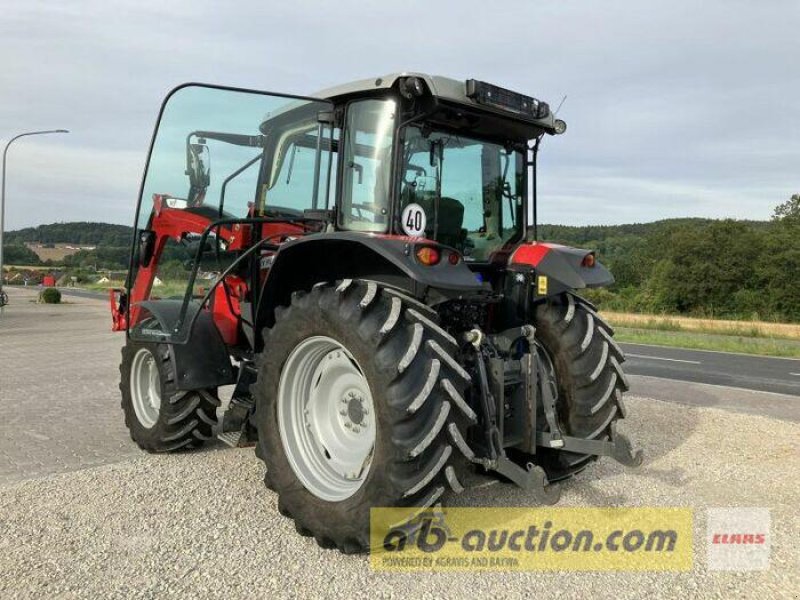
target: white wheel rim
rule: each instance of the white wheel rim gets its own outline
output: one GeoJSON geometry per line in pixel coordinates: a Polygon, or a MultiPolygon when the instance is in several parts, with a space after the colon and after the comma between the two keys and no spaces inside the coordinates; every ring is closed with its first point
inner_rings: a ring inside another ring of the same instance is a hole
{"type": "Polygon", "coordinates": [[[281,373],[278,392],[277,413],[279,432],[284,451],[295,474],[309,492],[323,500],[337,502],[351,497],[362,485],[369,471],[376,438],[375,410],[368,382],[361,368],[350,352],[339,342],[324,336],[315,336],[306,339],[294,348],[287,359],[281,373]]]}
{"type": "Polygon", "coordinates": [[[130,387],[133,407],[137,418],[141,425],[148,429],[152,428],[158,420],[161,403],[160,376],[155,357],[150,350],[142,348],[135,355],[132,363],[130,387]]]}

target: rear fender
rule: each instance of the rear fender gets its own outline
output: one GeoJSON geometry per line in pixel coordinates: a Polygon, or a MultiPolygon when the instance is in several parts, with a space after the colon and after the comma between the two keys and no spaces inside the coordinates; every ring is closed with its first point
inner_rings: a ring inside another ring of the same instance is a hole
{"type": "MultiPolygon", "coordinates": [[[[450,297],[491,292],[491,286],[480,281],[462,260],[452,265],[444,258],[436,266],[423,266],[414,257],[414,245],[429,242],[421,239],[350,232],[331,232],[305,236],[284,244],[276,255],[263,285],[258,311],[259,322],[269,326],[274,322],[274,311],[277,306],[289,305],[293,291],[310,289],[315,283],[323,281],[330,282],[347,278],[372,280],[402,291],[430,306],[450,297]]],[[[439,246],[443,252],[450,251],[445,247],[439,246]]]]}
{"type": "Polygon", "coordinates": [[[607,286],[614,283],[614,277],[607,268],[594,258],[594,252],[550,243],[535,242],[520,244],[511,255],[509,262],[510,268],[533,269],[536,275],[536,296],[545,296],[554,295],[564,291],[607,286]],[[592,257],[593,266],[587,266],[589,261],[584,261],[588,255],[592,257]]]}

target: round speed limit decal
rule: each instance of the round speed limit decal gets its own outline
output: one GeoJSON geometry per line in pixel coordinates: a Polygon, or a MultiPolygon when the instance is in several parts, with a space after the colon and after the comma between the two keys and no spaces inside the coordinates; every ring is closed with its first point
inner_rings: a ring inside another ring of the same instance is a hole
{"type": "Polygon", "coordinates": [[[423,237],[426,226],[426,216],[425,212],[421,206],[415,203],[411,203],[404,208],[401,217],[402,228],[405,234],[411,237],[423,237]]]}

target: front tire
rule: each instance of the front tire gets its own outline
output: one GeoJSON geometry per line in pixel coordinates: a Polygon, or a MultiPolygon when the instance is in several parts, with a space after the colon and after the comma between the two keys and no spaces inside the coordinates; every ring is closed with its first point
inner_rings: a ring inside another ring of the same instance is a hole
{"type": "Polygon", "coordinates": [[[457,343],[434,322],[435,315],[373,282],[345,280],[335,285],[317,285],[308,293],[296,292],[289,307],[277,310],[275,326],[264,331],[264,344],[255,391],[258,438],[257,453],[267,465],[265,484],[278,494],[278,511],[294,521],[299,533],[314,537],[320,546],[350,553],[368,550],[371,507],[409,507],[411,514],[438,503],[447,490],[462,491],[456,469],[459,452],[453,439],[462,443],[466,422],[476,417],[462,398],[470,377],[456,361],[457,343]],[[346,462],[342,449],[363,434],[373,435],[371,451],[359,454],[360,460],[346,462]],[[351,426],[359,426],[358,433],[325,423],[324,414],[332,421],[349,418],[351,426]],[[308,438],[297,432],[311,430],[308,438]],[[331,370],[342,373],[340,380],[331,370]]]}
{"type": "Polygon", "coordinates": [[[176,391],[168,345],[149,343],[140,343],[129,340],[122,352],[120,391],[122,396],[121,405],[132,440],[142,449],[152,453],[168,452],[200,446],[214,435],[214,429],[217,424],[216,409],[220,403],[215,390],[176,391]]]}

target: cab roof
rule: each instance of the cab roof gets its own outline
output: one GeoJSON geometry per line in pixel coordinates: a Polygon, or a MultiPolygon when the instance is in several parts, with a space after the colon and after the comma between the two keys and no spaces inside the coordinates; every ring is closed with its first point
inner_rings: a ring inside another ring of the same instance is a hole
{"type": "MultiPolygon", "coordinates": [[[[381,95],[388,92],[395,87],[400,79],[410,77],[417,77],[423,81],[432,95],[451,104],[467,106],[474,110],[491,113],[514,120],[522,120],[520,116],[515,114],[482,104],[467,95],[467,83],[463,81],[441,76],[415,72],[397,72],[374,78],[358,80],[318,91],[312,97],[334,101],[342,101],[354,96],[371,95],[381,95]]],[[[528,122],[533,123],[546,132],[551,134],[555,132],[554,127],[555,118],[551,112],[545,117],[528,122]]]]}

